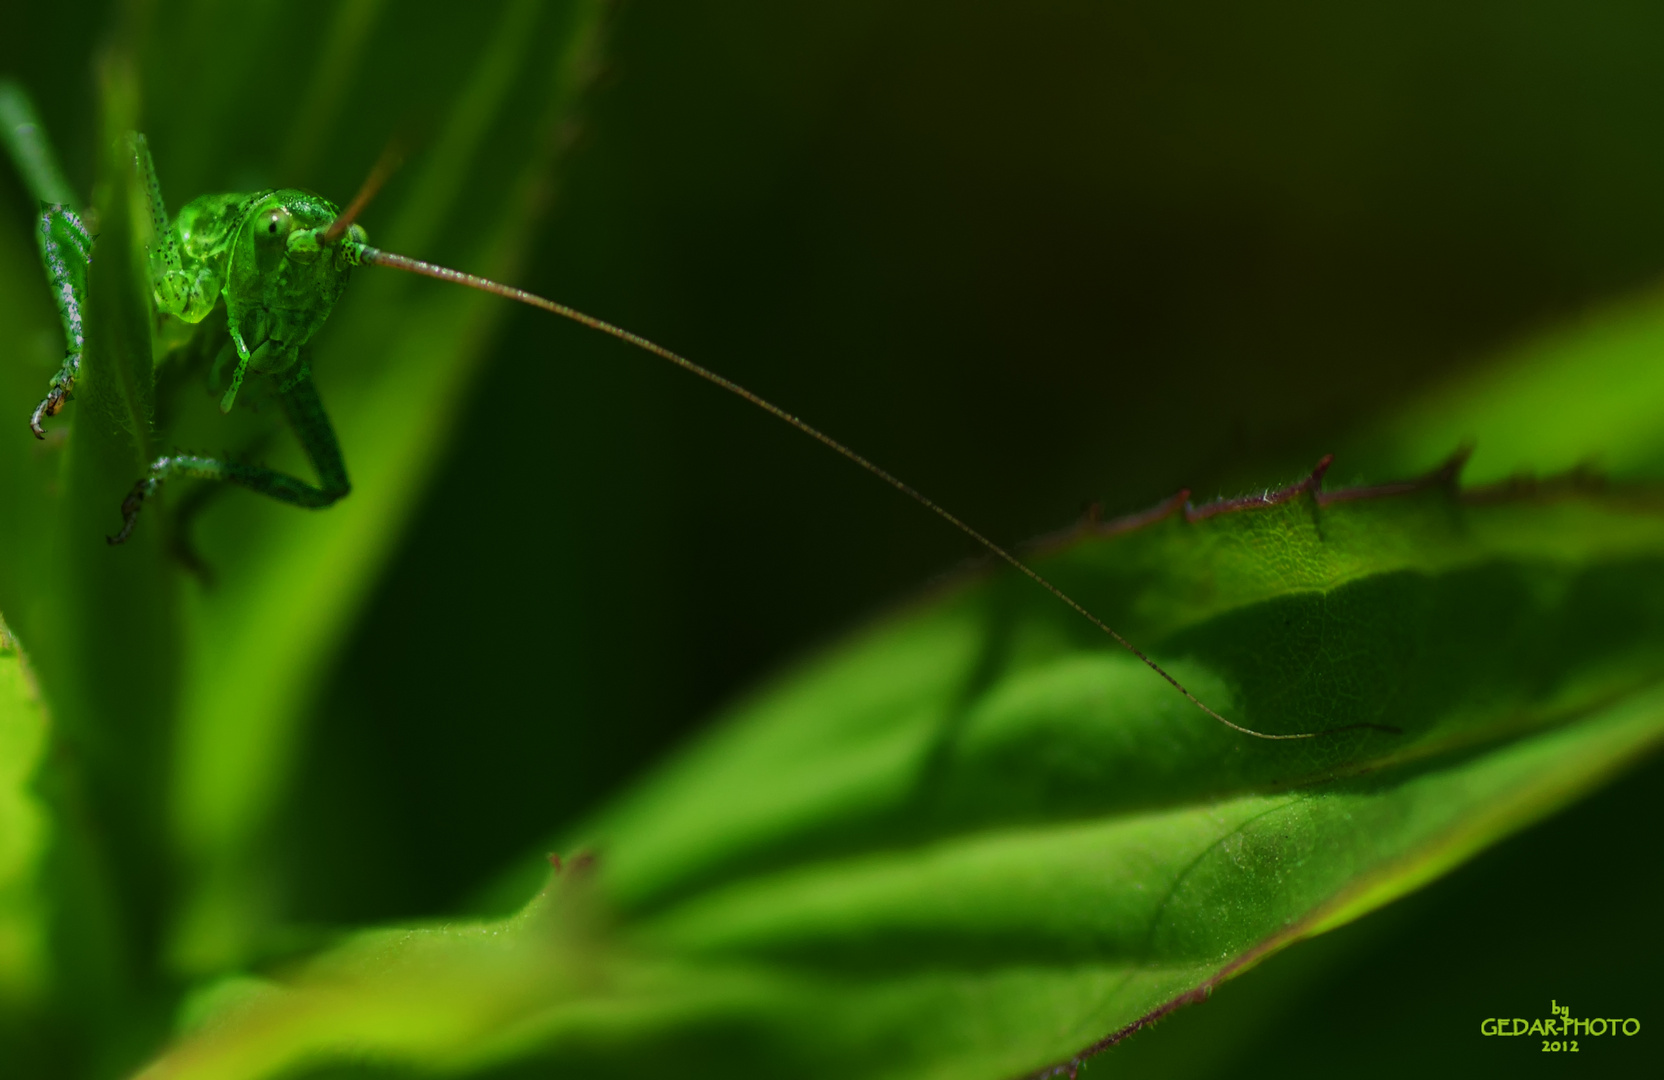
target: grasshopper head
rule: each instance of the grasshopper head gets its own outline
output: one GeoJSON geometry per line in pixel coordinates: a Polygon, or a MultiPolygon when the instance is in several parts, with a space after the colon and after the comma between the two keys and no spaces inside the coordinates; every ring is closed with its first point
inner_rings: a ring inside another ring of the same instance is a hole
{"type": "MultiPolygon", "coordinates": [[[[225,293],[229,324],[253,358],[250,366],[259,371],[274,372],[286,370],[297,361],[300,349],[325,322],[345,287],[352,266],[342,245],[323,245],[317,239],[339,215],[338,206],[319,196],[296,188],[266,192],[250,202],[238,228],[227,269],[225,293]]],[[[363,243],[363,230],[353,225],[354,240],[363,243]]]]}

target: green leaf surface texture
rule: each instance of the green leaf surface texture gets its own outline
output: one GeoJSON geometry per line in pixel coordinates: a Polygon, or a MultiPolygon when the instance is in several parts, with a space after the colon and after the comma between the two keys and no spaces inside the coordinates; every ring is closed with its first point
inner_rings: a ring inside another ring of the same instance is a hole
{"type": "Polygon", "coordinates": [[[34,788],[48,743],[48,722],[37,686],[17,643],[0,622],[0,1007],[13,1016],[43,997],[49,964],[45,927],[48,905],[43,886],[43,866],[49,841],[50,812],[34,788]]]}
{"type": "Polygon", "coordinates": [[[353,1003],[324,1028],[297,1022],[348,985],[319,968],[159,1064],[156,1076],[260,1076],[282,1061],[357,1053],[398,1061],[481,1065],[509,1055],[633,1076],[661,1067],[699,1076],[738,1067],[749,1075],[1012,1077],[1059,1065],[1209,990],[1287,944],[1345,923],[1414,888],[1584,792],[1664,739],[1664,505],[1647,493],[1612,494],[1577,483],[1458,490],[1453,466],[1414,483],[1323,493],[1317,482],[1189,512],[1176,501],[1137,521],[1085,526],[1044,546],[1034,566],[1128,635],[1204,701],[1234,721],[1268,733],[1320,733],[1306,740],[1264,741],[1227,730],[1041,590],[1015,576],[974,574],[895,614],[742,703],[714,733],[571,840],[596,856],[592,871],[566,870],[527,912],[505,924],[426,932],[352,969],[353,1003]],[[545,944],[570,892],[594,909],[585,951],[527,979],[505,979],[448,1034],[414,1021],[397,1033],[387,1018],[411,988],[409,948],[471,968],[480,934],[545,944]],[[276,1040],[245,1056],[239,1039],[276,1040]]]}

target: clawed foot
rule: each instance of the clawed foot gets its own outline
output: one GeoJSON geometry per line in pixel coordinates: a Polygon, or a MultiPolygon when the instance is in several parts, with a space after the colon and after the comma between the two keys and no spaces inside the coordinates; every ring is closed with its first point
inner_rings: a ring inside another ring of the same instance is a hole
{"type": "Polygon", "coordinates": [[[128,495],[122,502],[121,511],[124,521],[123,526],[117,534],[107,537],[107,543],[113,546],[122,544],[129,538],[145,500],[153,491],[160,481],[150,478],[138,480],[128,495]]]}
{"type": "Polygon", "coordinates": [[[55,416],[61,409],[63,404],[72,397],[67,387],[54,384],[48,394],[37,406],[30,417],[29,426],[37,439],[44,439],[46,434],[42,426],[42,420],[47,417],[55,416]]]}

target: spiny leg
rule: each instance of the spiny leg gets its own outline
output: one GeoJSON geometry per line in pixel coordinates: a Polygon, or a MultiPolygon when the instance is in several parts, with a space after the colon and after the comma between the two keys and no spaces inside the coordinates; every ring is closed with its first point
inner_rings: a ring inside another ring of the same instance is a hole
{"type": "Polygon", "coordinates": [[[30,428],[37,438],[45,438],[42,420],[59,412],[64,402],[71,397],[78,374],[85,341],[83,315],[87,292],[87,272],[92,252],[92,238],[77,214],[67,205],[50,205],[42,208],[37,236],[43,264],[60,315],[66,343],[66,355],[45,396],[30,415],[30,428]]]}
{"type": "Polygon", "coordinates": [[[84,341],[82,314],[85,306],[87,269],[92,252],[92,239],[76,210],[77,201],[57,161],[42,124],[27,94],[15,83],[0,80],[0,137],[26,186],[42,207],[37,230],[37,240],[46,274],[59,311],[66,342],[66,356],[46,395],[30,416],[30,428],[38,438],[44,438],[41,419],[56,414],[71,395],[78,372],[84,341]]]}
{"type": "Polygon", "coordinates": [[[225,414],[231,411],[248,369],[253,361],[264,358],[271,350],[273,344],[269,341],[261,344],[257,349],[250,351],[244,341],[237,327],[234,325],[230,327],[230,336],[237,359],[234,367],[232,367],[228,389],[222,395],[219,405],[221,413],[225,414]]]}
{"type": "MultiPolygon", "coordinates": [[[[195,542],[196,522],[206,510],[220,501],[235,488],[225,484],[197,484],[190,487],[170,508],[171,512],[165,516],[166,532],[164,545],[169,556],[204,586],[210,588],[216,584],[216,574],[213,566],[198,549],[195,542]]],[[[263,435],[244,452],[248,456],[258,456],[267,450],[278,432],[274,430],[263,435]]]]}
{"type": "Polygon", "coordinates": [[[338,441],[308,372],[304,369],[279,392],[284,411],[320,481],[316,485],[270,468],[199,455],[171,455],[158,458],[122,503],[123,526],[117,534],[108,538],[110,544],[122,544],[131,533],[144,502],[165,481],[178,476],[233,483],[289,504],[307,508],[328,507],[350,492],[350,485],[338,441]]]}

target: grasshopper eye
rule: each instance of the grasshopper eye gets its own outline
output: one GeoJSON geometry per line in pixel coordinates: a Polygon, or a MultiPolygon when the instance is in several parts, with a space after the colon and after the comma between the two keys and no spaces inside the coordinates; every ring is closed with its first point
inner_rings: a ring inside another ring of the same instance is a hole
{"type": "Polygon", "coordinates": [[[270,241],[280,241],[286,239],[293,226],[293,215],[284,207],[275,207],[260,214],[256,220],[255,226],[257,235],[262,239],[270,241]]]}

